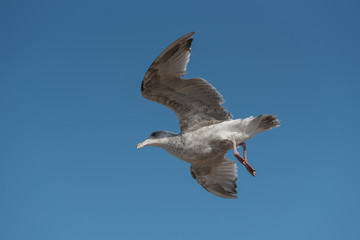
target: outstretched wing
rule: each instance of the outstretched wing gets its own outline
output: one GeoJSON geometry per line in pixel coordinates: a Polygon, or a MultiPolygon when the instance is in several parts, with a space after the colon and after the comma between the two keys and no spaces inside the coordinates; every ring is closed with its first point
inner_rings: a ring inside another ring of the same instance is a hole
{"type": "Polygon", "coordinates": [[[237,194],[236,188],[237,172],[237,166],[235,162],[229,161],[226,157],[218,161],[213,161],[196,164],[191,165],[190,171],[194,179],[202,186],[208,191],[220,197],[227,198],[238,198],[233,194],[237,194]]]}
{"type": "Polygon", "coordinates": [[[201,127],[231,119],[232,115],[221,105],[224,101],[221,94],[210,84],[205,80],[200,78],[186,79],[181,79],[182,76],[186,74],[186,68],[189,61],[192,40],[191,36],[195,33],[193,32],[182,37],[173,43],[166,49],[161,54],[152,64],[146,73],[142,82],[141,91],[143,97],[161,104],[169,108],[175,112],[179,121],[181,133],[193,131],[201,127]]]}

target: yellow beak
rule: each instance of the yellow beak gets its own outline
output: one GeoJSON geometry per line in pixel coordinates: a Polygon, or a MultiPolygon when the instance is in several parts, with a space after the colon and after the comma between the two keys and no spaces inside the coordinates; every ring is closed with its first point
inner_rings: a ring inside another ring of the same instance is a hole
{"type": "Polygon", "coordinates": [[[137,148],[141,148],[148,145],[149,141],[149,139],[145,140],[145,141],[138,144],[137,143],[137,148]]]}

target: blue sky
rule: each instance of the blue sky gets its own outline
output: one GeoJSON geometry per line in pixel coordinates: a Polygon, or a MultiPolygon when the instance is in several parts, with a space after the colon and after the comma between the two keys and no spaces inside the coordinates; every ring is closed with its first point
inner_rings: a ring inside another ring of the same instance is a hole
{"type": "Polygon", "coordinates": [[[1,1],[0,6],[0,174],[0,239],[54,240],[73,239],[210,239],[359,239],[360,204],[359,193],[359,124],[360,30],[359,1],[259,1],[26,1],[1,1]],[[172,42],[190,31],[196,31],[187,77],[204,77],[224,95],[226,107],[237,119],[267,113],[279,115],[282,127],[258,135],[247,142],[248,157],[258,174],[255,179],[239,165],[238,200],[221,199],[207,192],[191,177],[188,165],[156,147],[137,150],[135,145],[156,130],[179,131],[176,116],[165,107],[142,98],[140,92],[142,77],[152,62],[172,42]]]}

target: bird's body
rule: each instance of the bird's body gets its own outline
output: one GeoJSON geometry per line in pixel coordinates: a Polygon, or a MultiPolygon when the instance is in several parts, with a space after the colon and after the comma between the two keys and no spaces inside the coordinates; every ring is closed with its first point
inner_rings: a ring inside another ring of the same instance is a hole
{"type": "Polygon", "coordinates": [[[246,128],[248,124],[253,117],[246,119],[229,120],[216,124],[200,128],[192,132],[181,134],[167,138],[168,142],[162,146],[170,154],[180,159],[189,163],[194,164],[214,159],[224,155],[228,151],[232,148],[232,143],[227,139],[235,139],[237,143],[242,143],[252,137],[250,132],[246,132],[246,128]]]}
{"type": "Polygon", "coordinates": [[[262,115],[255,117],[249,117],[245,119],[232,119],[232,115],[220,104],[224,102],[220,93],[210,84],[205,80],[200,78],[186,79],[181,78],[186,72],[186,67],[190,56],[191,36],[195,33],[189,33],[173,43],[155,60],[146,73],[141,88],[142,95],[146,98],[166,106],[175,112],[179,120],[181,134],[162,131],[152,133],[147,140],[137,146],[155,146],[163,148],[172,155],[191,164],[191,174],[197,181],[201,185],[207,190],[218,196],[226,198],[236,198],[236,193],[237,167],[235,163],[225,158],[226,152],[233,148],[235,156],[254,177],[256,172],[247,161],[245,141],[251,138],[256,134],[281,125],[275,115],[262,115]],[[244,149],[244,158],[239,154],[236,149],[241,144],[244,149]]]}

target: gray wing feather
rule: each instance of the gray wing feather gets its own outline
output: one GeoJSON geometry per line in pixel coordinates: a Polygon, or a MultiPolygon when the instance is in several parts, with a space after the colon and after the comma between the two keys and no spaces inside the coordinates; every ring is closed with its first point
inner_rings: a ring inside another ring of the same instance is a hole
{"type": "Polygon", "coordinates": [[[220,161],[213,161],[196,164],[191,165],[190,171],[194,179],[202,186],[208,191],[220,197],[227,198],[238,198],[233,194],[237,194],[236,188],[237,174],[237,166],[235,162],[230,161],[226,158],[224,158],[220,161]]]}
{"type": "Polygon", "coordinates": [[[179,78],[186,74],[186,68],[189,60],[191,49],[191,43],[193,39],[189,38],[195,33],[192,32],[180,38],[163,51],[157,59],[152,64],[146,73],[143,80],[141,90],[143,97],[161,104],[168,107],[176,113],[179,121],[181,132],[188,132],[193,131],[201,127],[231,119],[232,115],[221,105],[224,101],[221,94],[210,84],[205,80],[200,78],[186,79],[179,78]]]}

